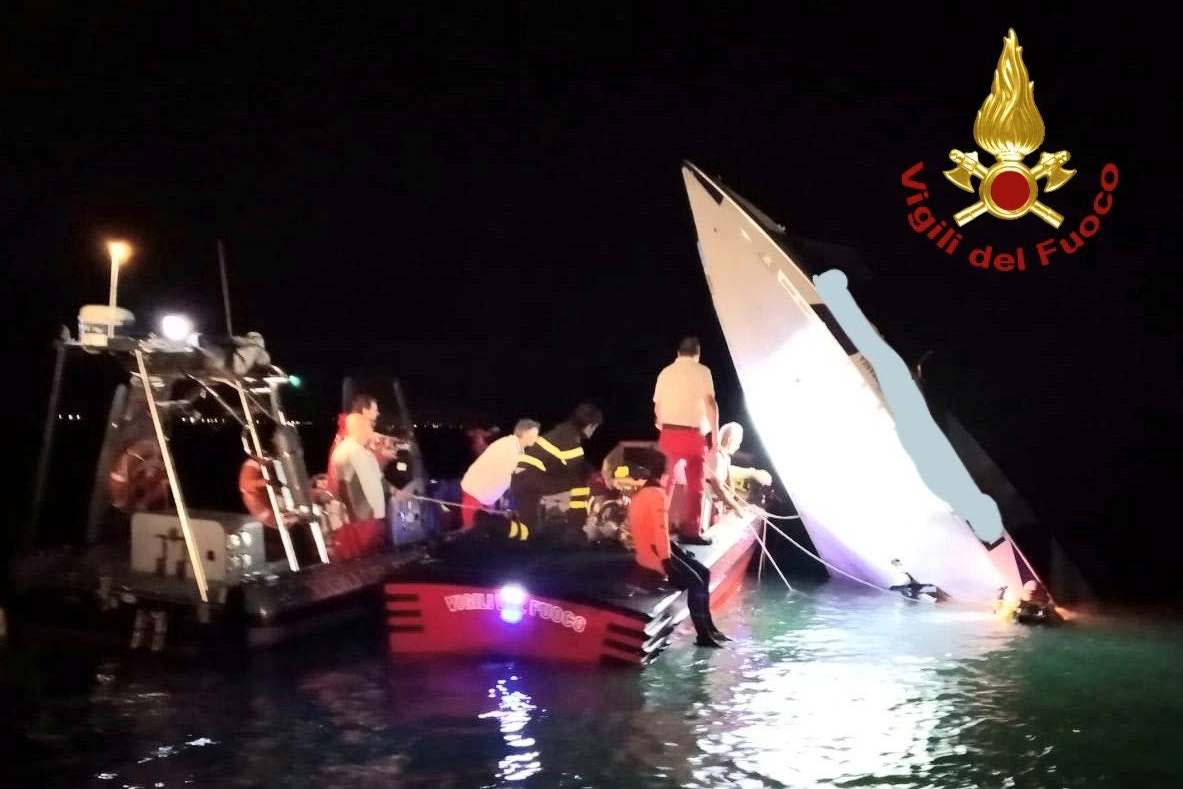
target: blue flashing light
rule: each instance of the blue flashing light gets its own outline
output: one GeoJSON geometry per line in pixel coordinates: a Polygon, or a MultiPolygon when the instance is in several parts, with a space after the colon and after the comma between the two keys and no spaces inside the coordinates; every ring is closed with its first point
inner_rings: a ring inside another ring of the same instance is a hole
{"type": "Polygon", "coordinates": [[[527,599],[526,589],[517,584],[506,584],[498,591],[498,599],[501,619],[506,623],[517,624],[523,619],[524,613],[523,608],[527,599]]]}

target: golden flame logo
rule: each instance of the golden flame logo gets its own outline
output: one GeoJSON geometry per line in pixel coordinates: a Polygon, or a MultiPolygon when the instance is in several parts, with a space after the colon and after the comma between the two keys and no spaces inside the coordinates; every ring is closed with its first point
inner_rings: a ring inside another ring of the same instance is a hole
{"type": "Polygon", "coordinates": [[[998,158],[1020,160],[1043,144],[1044,125],[1034,100],[1034,82],[1030,80],[1015,33],[1010,30],[994,74],[991,92],[978,112],[974,126],[974,137],[978,145],[998,158]]]}
{"type": "Polygon", "coordinates": [[[969,192],[977,191],[980,199],[953,216],[960,227],[986,212],[1000,219],[1015,219],[1032,213],[1058,229],[1064,216],[1039,201],[1039,179],[1046,178],[1045,192],[1055,191],[1076,173],[1063,167],[1071,157],[1067,151],[1052,153],[1043,152],[1037,165],[1029,169],[1022,161],[1025,157],[1041,146],[1045,132],[1043,121],[1034,100],[1034,83],[1029,77],[1015,32],[1012,28],[1004,40],[1002,53],[995,71],[990,92],[977,114],[974,125],[974,138],[978,145],[997,159],[991,167],[981,164],[977,150],[966,154],[955,149],[950,152],[950,158],[956,166],[944,175],[959,188],[969,192]],[[980,181],[977,190],[972,183],[975,177],[980,181]]]}

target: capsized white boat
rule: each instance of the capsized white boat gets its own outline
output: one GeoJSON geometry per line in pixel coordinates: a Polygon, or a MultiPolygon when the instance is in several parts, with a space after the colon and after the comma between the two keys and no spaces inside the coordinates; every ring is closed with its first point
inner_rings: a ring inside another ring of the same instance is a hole
{"type": "MultiPolygon", "coordinates": [[[[916,400],[896,384],[886,398],[875,373],[887,382],[898,358],[877,334],[879,371],[862,355],[820,295],[817,287],[785,245],[785,229],[688,162],[682,171],[696,228],[699,250],[712,298],[756,429],[819,554],[835,568],[883,588],[899,582],[901,567],[921,582],[935,584],[954,598],[969,602],[993,602],[1004,587],[1017,593],[1024,581],[1036,577],[1004,529],[993,502],[973,486],[974,498],[966,504],[964,485],[970,475],[935,424],[940,463],[925,462],[917,450],[916,432],[898,431],[892,409],[914,408],[916,400]]],[[[822,284],[843,298],[850,334],[869,325],[845,290],[843,277],[834,271],[822,284]]]]}

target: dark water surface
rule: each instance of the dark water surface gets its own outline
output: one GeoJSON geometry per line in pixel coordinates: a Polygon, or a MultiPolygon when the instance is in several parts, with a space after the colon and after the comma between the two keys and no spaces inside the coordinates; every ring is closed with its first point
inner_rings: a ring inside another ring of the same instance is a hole
{"type": "Polygon", "coordinates": [[[791,596],[769,584],[746,592],[721,623],[737,640],[726,652],[697,651],[685,636],[646,672],[574,669],[517,662],[437,661],[396,664],[369,631],[331,637],[256,657],[239,670],[207,663],[170,668],[95,655],[69,661],[16,650],[3,657],[5,759],[0,767],[2,786],[173,787],[495,787],[869,787],[1151,787],[1183,785],[1183,625],[1128,618],[1087,619],[1058,630],[1021,628],[975,612],[910,604],[896,598],[830,584],[791,596]]]}

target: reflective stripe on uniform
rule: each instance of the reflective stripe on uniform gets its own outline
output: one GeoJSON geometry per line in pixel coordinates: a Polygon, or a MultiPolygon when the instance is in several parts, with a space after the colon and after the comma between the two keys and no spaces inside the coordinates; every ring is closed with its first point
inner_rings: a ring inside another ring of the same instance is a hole
{"type": "Polygon", "coordinates": [[[528,455],[521,455],[518,459],[518,463],[524,463],[534,467],[543,472],[547,471],[545,464],[538,458],[528,455]]]}
{"type": "Polygon", "coordinates": [[[589,499],[591,492],[590,487],[571,488],[569,492],[570,499],[568,507],[574,510],[585,510],[589,509],[589,499]]]}
{"type": "Polygon", "coordinates": [[[537,440],[536,445],[559,460],[564,464],[570,461],[584,456],[582,445],[570,450],[561,450],[545,438],[539,437],[537,440]]]}

